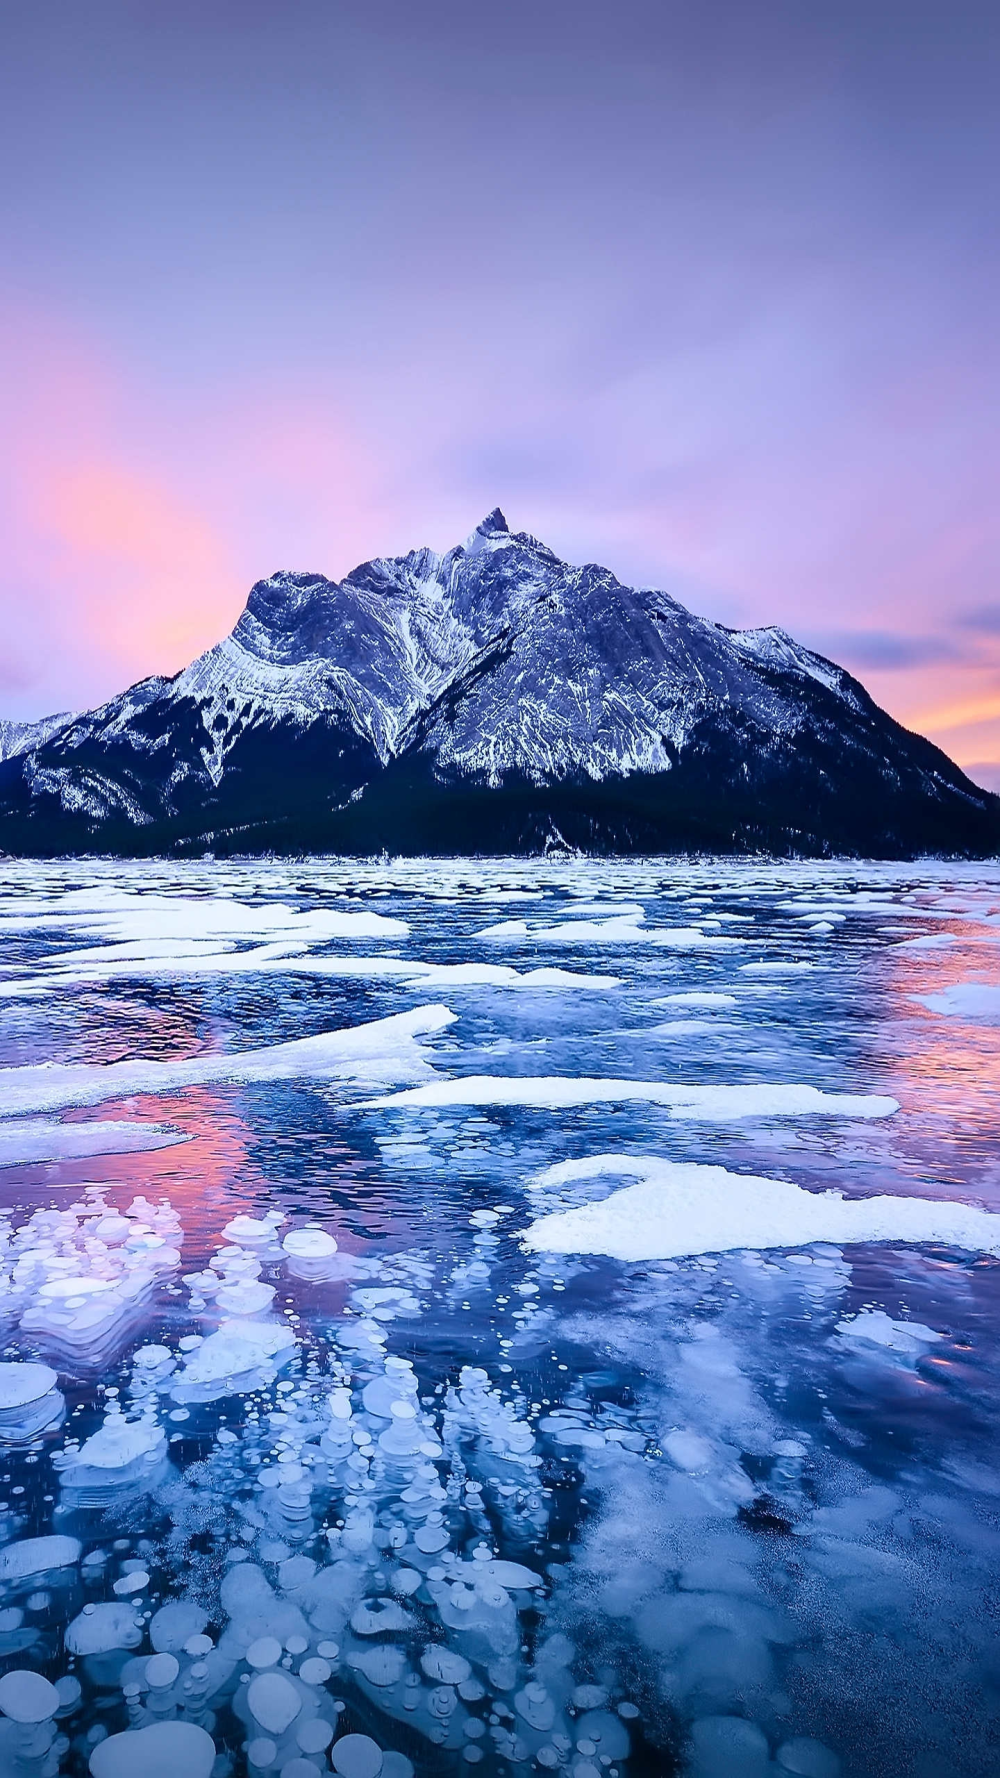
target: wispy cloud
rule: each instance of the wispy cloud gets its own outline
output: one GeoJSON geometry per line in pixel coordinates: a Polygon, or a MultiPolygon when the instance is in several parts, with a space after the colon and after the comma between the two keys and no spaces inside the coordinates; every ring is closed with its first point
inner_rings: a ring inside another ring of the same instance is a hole
{"type": "Polygon", "coordinates": [[[958,612],[955,620],[962,626],[991,636],[1000,634],[1000,601],[978,606],[971,610],[958,612]]]}
{"type": "Polygon", "coordinates": [[[892,670],[932,664],[961,662],[970,658],[970,651],[944,635],[912,635],[900,630],[847,630],[827,632],[813,632],[808,635],[810,645],[841,664],[860,670],[871,668],[892,670]]]}

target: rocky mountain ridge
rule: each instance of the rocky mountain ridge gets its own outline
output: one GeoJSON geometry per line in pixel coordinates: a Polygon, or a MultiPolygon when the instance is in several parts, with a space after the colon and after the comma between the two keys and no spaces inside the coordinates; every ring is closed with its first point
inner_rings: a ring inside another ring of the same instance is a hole
{"type": "Polygon", "coordinates": [[[972,784],[944,754],[888,717],[849,674],[777,629],[732,630],[696,616],[664,592],[624,587],[607,568],[569,565],[494,509],[463,546],[364,563],[337,584],[318,574],[282,572],[256,584],[232,634],[174,677],[143,680],[95,711],[32,725],[0,725],[0,846],[25,853],[305,850],[422,852],[523,851],[558,844],[602,851],[736,850],[900,856],[936,852],[982,855],[1000,850],[1000,800],[972,784]]]}

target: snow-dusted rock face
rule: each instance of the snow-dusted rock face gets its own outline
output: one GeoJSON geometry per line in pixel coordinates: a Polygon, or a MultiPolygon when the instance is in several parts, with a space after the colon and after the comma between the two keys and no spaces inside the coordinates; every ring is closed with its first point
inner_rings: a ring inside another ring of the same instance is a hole
{"type": "Polygon", "coordinates": [[[73,713],[61,712],[42,718],[35,722],[22,722],[11,720],[0,720],[0,763],[41,745],[52,736],[73,721],[73,713]]]}
{"type": "Polygon", "coordinates": [[[665,593],[623,587],[606,568],[569,566],[494,510],[462,547],[364,563],[338,584],[317,574],[282,572],[256,584],[232,634],[172,680],[149,679],[87,715],[0,728],[0,845],[26,851],[204,849],[516,851],[563,843],[604,850],[757,849],[902,854],[925,851],[992,852],[1000,847],[1000,801],[975,788],[939,750],[895,724],[848,674],[776,629],[733,631],[695,616],[665,593]]]}

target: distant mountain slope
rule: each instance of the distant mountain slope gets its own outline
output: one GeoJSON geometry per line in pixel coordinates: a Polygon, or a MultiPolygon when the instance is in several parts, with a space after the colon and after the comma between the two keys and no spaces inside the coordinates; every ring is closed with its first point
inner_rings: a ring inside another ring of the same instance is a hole
{"type": "Polygon", "coordinates": [[[363,564],[338,584],[312,574],[283,572],[256,584],[232,634],[173,679],[146,679],[95,711],[0,735],[0,846],[25,853],[291,850],[524,851],[558,843],[601,851],[738,850],[902,856],[934,852],[982,855],[1000,851],[1000,799],[978,788],[937,748],[893,722],[848,673],[774,629],[734,631],[695,616],[665,593],[626,588],[606,568],[569,566],[527,533],[512,534],[497,509],[462,547],[363,564]]]}
{"type": "Polygon", "coordinates": [[[0,720],[0,762],[29,751],[42,744],[54,734],[68,725],[73,719],[73,713],[63,712],[45,717],[33,722],[5,720],[0,720]]]}

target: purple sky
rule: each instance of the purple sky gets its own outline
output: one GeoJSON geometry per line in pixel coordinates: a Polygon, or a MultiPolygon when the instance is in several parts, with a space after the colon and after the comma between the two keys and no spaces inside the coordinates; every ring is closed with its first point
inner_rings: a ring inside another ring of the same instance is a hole
{"type": "Polygon", "coordinates": [[[627,581],[664,586],[698,610],[732,624],[777,622],[851,666],[894,713],[1000,784],[1000,502],[997,498],[1000,8],[954,0],[712,0],[505,4],[226,0],[8,8],[0,61],[3,207],[0,715],[90,705],[148,671],[173,671],[232,626],[253,580],[283,565],[341,574],[363,557],[458,541],[493,504],[572,560],[601,560],[627,581]]]}

